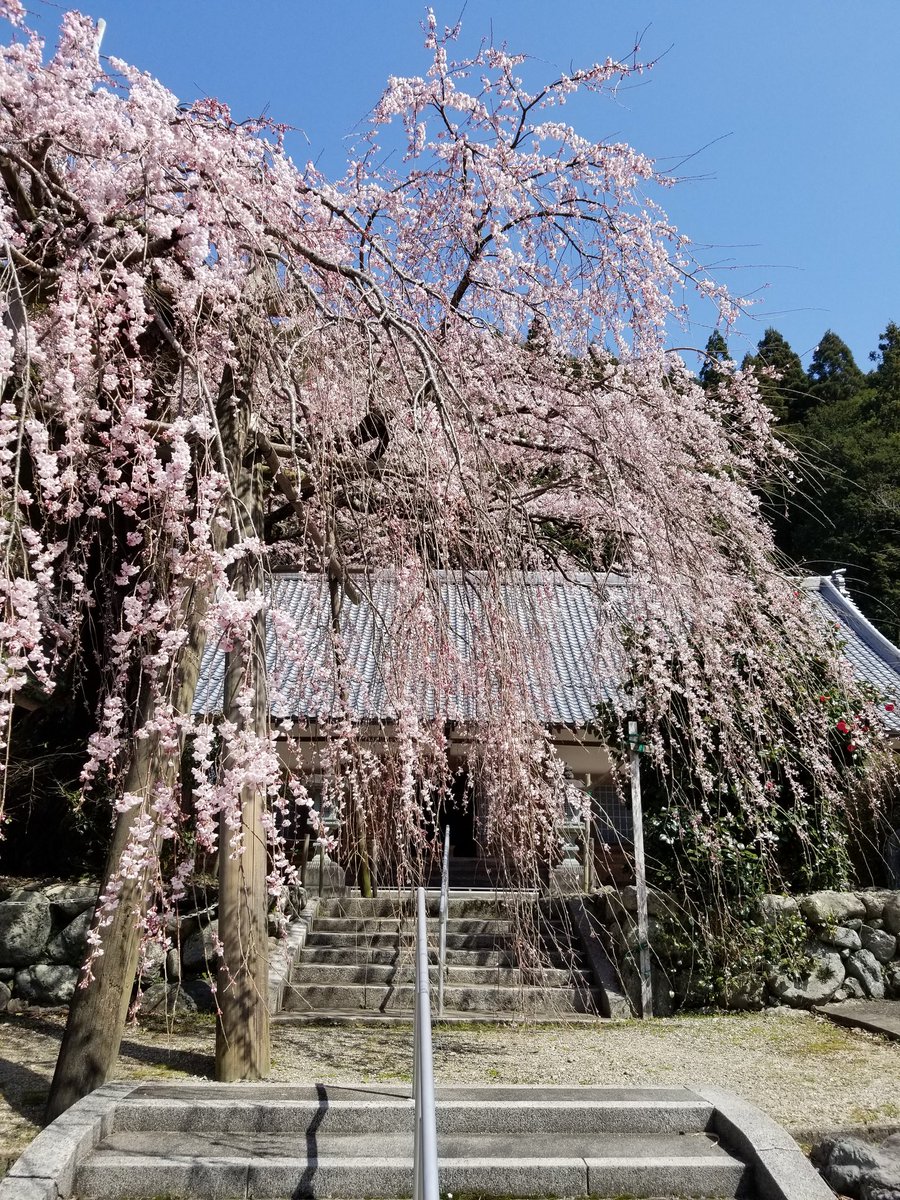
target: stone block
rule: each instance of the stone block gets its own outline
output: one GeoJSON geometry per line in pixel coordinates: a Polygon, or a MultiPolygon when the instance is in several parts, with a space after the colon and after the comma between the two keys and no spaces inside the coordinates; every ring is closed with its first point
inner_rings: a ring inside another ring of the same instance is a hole
{"type": "Polygon", "coordinates": [[[794,1007],[809,1007],[829,1001],[845,981],[845,967],[839,953],[828,947],[813,947],[810,953],[811,969],[803,977],[795,978],[782,973],[769,978],[768,984],[770,991],[784,1003],[794,1007]]]}
{"type": "MultiPolygon", "coordinates": [[[[615,908],[617,900],[620,907],[630,914],[636,914],[638,909],[637,894],[637,889],[635,885],[627,885],[618,892],[612,891],[607,892],[607,898],[611,908],[615,908]]],[[[665,897],[656,891],[648,888],[647,899],[647,906],[648,916],[653,917],[663,916],[672,910],[674,906],[667,902],[665,897]]]]}
{"type": "Polygon", "coordinates": [[[77,968],[63,964],[39,963],[18,971],[15,978],[16,995],[30,1004],[49,1006],[59,1006],[69,1004],[78,980],[79,972],[77,968]]]}
{"type": "Polygon", "coordinates": [[[862,948],[869,950],[880,963],[887,963],[895,956],[897,949],[897,937],[884,930],[875,929],[867,925],[863,925],[860,934],[862,948]]]}
{"type": "Polygon", "coordinates": [[[866,918],[868,922],[882,917],[885,903],[890,900],[895,899],[900,895],[896,889],[878,888],[866,888],[860,890],[856,893],[865,905],[866,911],[866,918]]]}
{"type": "Polygon", "coordinates": [[[99,894],[98,888],[89,885],[57,884],[45,889],[44,893],[53,908],[57,910],[63,918],[70,921],[86,910],[94,910],[99,894]]]}
{"type": "Polygon", "coordinates": [[[551,896],[574,896],[583,892],[583,870],[577,862],[563,864],[550,870],[549,875],[549,889],[551,896]]]}
{"type": "Polygon", "coordinates": [[[92,920],[93,908],[84,910],[47,943],[46,952],[51,961],[57,963],[66,963],[73,966],[80,966],[86,957],[87,949],[87,936],[92,920]]]}
{"type": "Polygon", "coordinates": [[[775,894],[765,894],[758,899],[757,910],[762,923],[771,926],[776,926],[781,922],[799,914],[799,908],[797,900],[791,896],[775,894]]]}
{"type": "Polygon", "coordinates": [[[830,926],[822,929],[819,933],[819,939],[824,944],[851,951],[855,951],[863,948],[859,933],[855,930],[846,926],[830,926]]]}
{"type": "Polygon", "coordinates": [[[732,1159],[717,1161],[671,1158],[644,1161],[624,1162],[597,1157],[586,1159],[588,1174],[588,1194],[594,1196],[731,1196],[739,1194],[750,1173],[745,1164],[732,1159]]]}
{"type": "Polygon", "coordinates": [[[188,1155],[143,1159],[135,1154],[95,1153],[79,1167],[76,1177],[76,1194],[80,1197],[101,1197],[105,1200],[128,1200],[135,1195],[135,1174],[140,1172],[144,1194],[158,1197],[183,1198],[203,1197],[212,1200],[246,1196],[247,1160],[221,1157],[205,1161],[188,1155]]]}
{"type": "Polygon", "coordinates": [[[42,956],[51,932],[51,915],[49,902],[43,893],[19,891],[13,894],[13,898],[0,902],[0,965],[24,966],[33,963],[42,956]]]}
{"type": "Polygon", "coordinates": [[[885,929],[896,936],[900,936],[900,893],[895,892],[892,896],[885,901],[882,912],[882,917],[885,929]]]}
{"type": "Polygon", "coordinates": [[[866,916],[866,905],[857,894],[831,891],[822,891],[799,898],[800,912],[811,925],[820,926],[831,924],[846,924],[847,920],[860,919],[866,916]]]}
{"type": "Polygon", "coordinates": [[[0,1200],[59,1200],[59,1193],[55,1183],[52,1179],[24,1177],[16,1178],[8,1175],[0,1181],[0,1200]]]}
{"type": "Polygon", "coordinates": [[[198,1005],[192,996],[178,983],[168,983],[160,981],[153,984],[141,994],[140,1008],[142,1012],[151,1014],[156,1013],[169,1015],[191,1013],[198,1011],[198,1005]]]}
{"type": "MultiPolygon", "coordinates": [[[[368,1157],[362,1162],[337,1158],[320,1158],[310,1166],[295,1159],[271,1157],[267,1159],[250,1161],[247,1194],[251,1196],[300,1196],[312,1194],[319,1196],[352,1196],[361,1198],[408,1195],[412,1176],[412,1150],[410,1146],[410,1160],[368,1157]],[[303,1189],[304,1180],[310,1180],[303,1189]]],[[[441,1177],[441,1192],[455,1190],[442,1170],[441,1177]]]]}
{"type": "Polygon", "coordinates": [[[305,875],[305,886],[309,897],[315,898],[321,896],[325,897],[342,896],[346,893],[346,873],[344,868],[326,856],[321,864],[318,854],[307,863],[305,875]]]}
{"type": "Polygon", "coordinates": [[[851,954],[846,963],[846,971],[849,976],[858,980],[868,997],[874,999],[883,999],[885,994],[884,982],[879,962],[869,950],[860,950],[851,954]]]}
{"type": "Polygon", "coordinates": [[[186,939],[182,948],[182,963],[185,971],[191,973],[201,972],[215,969],[218,960],[214,943],[218,936],[218,921],[214,920],[191,935],[186,939]]]}
{"type": "Polygon", "coordinates": [[[856,1197],[860,1200],[896,1200],[900,1195],[900,1137],[893,1135],[878,1146],[854,1137],[827,1139],[814,1148],[812,1157],[827,1182],[842,1195],[856,1197]]]}

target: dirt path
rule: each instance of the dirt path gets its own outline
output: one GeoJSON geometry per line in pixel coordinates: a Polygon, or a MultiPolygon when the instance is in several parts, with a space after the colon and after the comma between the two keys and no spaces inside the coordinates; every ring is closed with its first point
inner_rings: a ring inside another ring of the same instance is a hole
{"type": "MultiPolygon", "coordinates": [[[[730,1088],[753,1101],[807,1143],[823,1132],[857,1126],[900,1126],[900,1044],[841,1028],[801,1012],[679,1017],[646,1023],[634,1021],[572,1027],[540,1026],[438,1026],[434,1035],[436,1081],[440,1083],[619,1084],[704,1082],[730,1088]]],[[[273,1039],[273,1081],[406,1082],[411,1076],[411,1032],[405,1027],[276,1026],[273,1039]]],[[[38,1128],[65,1020],[65,1013],[33,1010],[20,1016],[0,1018],[0,1163],[14,1159],[38,1128]]],[[[117,1077],[124,1079],[169,1079],[211,1076],[215,1030],[211,1018],[183,1018],[173,1031],[151,1019],[127,1031],[117,1077]]]]}

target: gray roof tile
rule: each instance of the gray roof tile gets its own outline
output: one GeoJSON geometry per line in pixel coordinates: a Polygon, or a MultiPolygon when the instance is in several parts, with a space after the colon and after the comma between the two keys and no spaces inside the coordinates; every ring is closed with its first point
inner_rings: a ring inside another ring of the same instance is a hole
{"type": "MultiPolygon", "coordinates": [[[[495,682],[479,657],[489,652],[490,599],[481,593],[477,575],[437,572],[427,604],[436,620],[421,622],[424,604],[407,613],[399,608],[406,600],[393,577],[383,572],[367,582],[361,604],[343,603],[340,620],[351,714],[358,720],[391,720],[395,715],[395,689],[404,676],[416,690],[419,716],[473,721],[486,716],[495,682]],[[435,656],[434,638],[445,635],[451,645],[451,664],[443,689],[414,663],[435,656]],[[407,665],[398,675],[393,665],[398,657],[407,665]],[[480,665],[484,684],[476,684],[480,665]]],[[[600,702],[613,699],[620,688],[625,664],[614,612],[625,600],[625,580],[613,575],[603,578],[536,573],[502,586],[500,603],[520,634],[528,690],[523,702],[542,723],[581,726],[592,719],[600,702]]],[[[332,678],[329,631],[330,607],[327,584],[318,576],[286,573],[273,579],[275,617],[267,623],[267,655],[271,705],[274,716],[314,719],[335,715],[338,709],[332,678]],[[275,629],[285,623],[295,632],[292,638],[280,638],[275,629]]],[[[830,579],[815,577],[803,583],[844,642],[844,654],[859,678],[873,683],[887,697],[900,697],[900,651],[880,635],[830,579]]],[[[204,653],[194,707],[196,714],[214,713],[221,705],[225,656],[221,648],[211,643],[204,653]]],[[[900,734],[900,712],[883,714],[889,731],[900,734]]]]}

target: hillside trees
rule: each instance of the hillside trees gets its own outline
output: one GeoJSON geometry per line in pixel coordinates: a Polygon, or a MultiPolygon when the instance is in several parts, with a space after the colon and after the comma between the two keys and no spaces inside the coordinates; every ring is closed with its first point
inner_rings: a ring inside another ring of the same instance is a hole
{"type": "Polygon", "coordinates": [[[742,365],[744,370],[752,369],[758,378],[761,396],[780,424],[791,424],[802,416],[809,406],[809,386],[807,377],[799,357],[779,331],[770,326],[765,331],[757,346],[756,354],[745,356],[742,365]]]}
{"type": "Polygon", "coordinates": [[[900,633],[900,328],[889,322],[872,357],[876,365],[867,375],[859,368],[847,344],[831,330],[826,331],[813,353],[803,386],[796,371],[799,360],[781,335],[766,330],[758,355],[747,362],[754,367],[776,346],[789,375],[764,385],[763,392],[774,413],[786,416],[776,427],[786,442],[799,450],[806,462],[802,486],[779,490],[770,508],[779,546],[793,559],[818,574],[844,567],[855,598],[866,613],[896,642],[900,633]]]}
{"type": "MultiPolygon", "coordinates": [[[[529,90],[523,58],[486,43],[470,60],[452,61],[453,34],[426,23],[427,74],[390,80],[344,178],[333,182],[287,158],[278,128],[265,121],[237,123],[219,100],[180,106],[162,84],[127,64],[98,60],[96,30],[84,16],[66,14],[57,51],[46,59],[16,0],[4,0],[17,28],[0,54],[0,234],[7,317],[0,340],[3,603],[0,715],[14,742],[26,693],[48,696],[90,677],[94,718],[81,785],[108,798],[117,827],[79,1004],[74,1005],[51,1108],[55,1112],[108,1071],[125,1019],[138,934],[165,944],[167,908],[185,893],[198,857],[218,853],[222,880],[264,869],[273,895],[288,872],[281,839],[290,806],[311,803],[284,682],[296,676],[328,698],[321,802],[346,819],[349,806],[394,853],[401,883],[413,878],[424,852],[423,802],[447,788],[446,721],[459,719],[447,681],[462,673],[480,718],[472,730],[472,770],[490,771],[492,834],[515,882],[530,882],[562,812],[564,778],[532,700],[531,679],[546,667],[546,617],[537,599],[529,645],[505,608],[505,583],[518,572],[592,567],[604,606],[603,574],[613,566],[630,574],[630,608],[614,614],[640,685],[615,701],[618,723],[636,713],[658,763],[673,710],[702,805],[712,806],[723,778],[771,877],[768,795],[775,762],[785,804],[804,808],[810,777],[839,837],[851,784],[872,785],[881,759],[851,777],[830,755],[831,718],[818,700],[823,685],[865,707],[803,596],[779,573],[756,491],[790,466],[751,378],[739,372],[708,394],[665,343],[687,279],[726,321],[734,303],[703,275],[655,200],[668,181],[632,147],[587,139],[561,120],[560,107],[572,93],[607,94],[640,66],[607,60],[529,90]],[[379,756],[356,733],[339,613],[372,595],[384,570],[396,581],[397,609],[384,688],[392,735],[379,756]],[[327,676],[313,678],[297,623],[275,608],[266,580],[285,565],[317,574],[334,605],[327,676]],[[461,659],[433,584],[435,568],[475,571],[483,614],[461,659]],[[227,653],[222,708],[202,718],[190,714],[197,655],[210,637],[227,653]],[[261,633],[266,619],[279,631],[279,668],[266,679],[261,633]],[[417,701],[426,688],[435,696],[436,720],[417,701]],[[192,784],[188,798],[178,768],[184,754],[192,784]],[[72,1077],[75,1060],[91,1062],[90,1077],[72,1077]]],[[[217,985],[264,1004],[265,948],[258,909],[232,923],[217,985]]],[[[265,1074],[265,1053],[227,1066],[238,1031],[220,999],[223,1073],[265,1074]]],[[[717,829],[710,822],[704,846],[715,861],[717,829]]]]}

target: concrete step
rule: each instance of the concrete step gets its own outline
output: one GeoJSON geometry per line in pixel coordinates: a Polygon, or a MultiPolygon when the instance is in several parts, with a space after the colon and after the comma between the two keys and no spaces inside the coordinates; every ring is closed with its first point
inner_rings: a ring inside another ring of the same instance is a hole
{"type": "MultiPolygon", "coordinates": [[[[301,965],[316,963],[335,965],[378,965],[383,966],[414,963],[414,954],[411,946],[405,946],[401,952],[397,947],[375,948],[360,946],[351,948],[314,945],[307,943],[299,961],[301,965]]],[[[447,964],[455,964],[486,967],[515,967],[518,961],[512,951],[447,949],[447,964]]],[[[436,964],[438,957],[437,950],[430,950],[429,955],[430,964],[436,964]]],[[[556,962],[550,962],[554,966],[564,966],[561,958],[556,962]]]]}
{"type": "MultiPolygon", "coordinates": [[[[416,927],[411,917],[366,917],[322,916],[319,912],[315,919],[314,927],[316,931],[329,933],[350,932],[366,935],[384,933],[414,937],[416,927]]],[[[452,917],[447,922],[447,934],[496,934],[506,935],[512,931],[509,920],[494,918],[462,918],[452,917]]],[[[438,919],[427,919],[428,940],[437,939],[440,927],[438,919]]]]}
{"type": "MultiPolygon", "coordinates": [[[[413,1133],[414,1107],[407,1088],[385,1086],[374,1090],[337,1085],[170,1084],[144,1084],[115,1111],[113,1133],[183,1132],[232,1133],[262,1132],[304,1134],[311,1130],[334,1133],[413,1133]]],[[[507,1134],[536,1132],[593,1135],[612,1133],[647,1134],[708,1132],[713,1106],[684,1088],[649,1087],[645,1088],[539,1088],[493,1086],[436,1088],[436,1119],[439,1133],[507,1134]]]]}
{"type": "MultiPolygon", "coordinates": [[[[445,1007],[455,1012],[518,1012],[533,1015],[543,1012],[560,1012],[599,1013],[599,993],[593,988],[560,987],[556,988],[516,987],[471,984],[463,987],[449,986],[445,988],[445,1007]]],[[[284,988],[281,1012],[377,1010],[413,1010],[415,990],[411,985],[357,984],[326,984],[288,985],[284,988]]]]}
{"type": "MultiPolygon", "coordinates": [[[[89,1155],[76,1172],[75,1191],[80,1200],[119,1200],[140,1195],[205,1200],[250,1196],[257,1200],[291,1197],[409,1197],[412,1193],[412,1133],[333,1133],[318,1126],[303,1134],[263,1132],[112,1133],[89,1155]]],[[[612,1132],[603,1136],[533,1132],[516,1133],[438,1134],[441,1192],[530,1197],[555,1196],[736,1197],[748,1173],[746,1166],[705,1133],[632,1135],[612,1132]]]]}
{"type": "MultiPolygon", "coordinates": [[[[296,986],[313,984],[322,985],[357,983],[374,984],[409,984],[415,981],[415,963],[406,960],[400,964],[379,965],[370,963],[342,964],[308,963],[304,955],[292,971],[290,982],[296,986]]],[[[456,987],[473,984],[486,985],[493,984],[510,987],[533,986],[560,987],[570,986],[574,982],[590,987],[590,981],[586,973],[555,969],[548,969],[537,972],[524,972],[517,968],[503,968],[496,966],[476,966],[448,964],[446,985],[456,987]]],[[[434,966],[429,969],[432,990],[438,985],[439,968],[434,966]]]]}
{"type": "MultiPolygon", "coordinates": [[[[408,896],[398,897],[395,892],[373,898],[353,897],[337,897],[325,898],[319,901],[319,914],[328,917],[396,917],[403,914],[413,920],[416,911],[414,899],[408,896]]],[[[448,916],[454,918],[508,918],[515,913],[525,911],[534,906],[535,901],[530,897],[514,899],[501,895],[496,898],[486,892],[473,895],[449,896],[448,916]]],[[[430,918],[437,918],[439,914],[439,894],[431,893],[426,897],[427,913],[430,918]]]]}
{"type": "MultiPolygon", "coordinates": [[[[335,948],[351,948],[362,946],[382,949],[400,946],[413,947],[415,940],[414,935],[382,932],[372,933],[331,932],[319,930],[317,921],[307,939],[307,945],[318,946],[329,946],[335,948]]],[[[507,939],[501,934],[447,934],[447,949],[462,950],[501,950],[506,948],[507,939]]],[[[436,940],[432,949],[436,949],[436,940]]]]}

